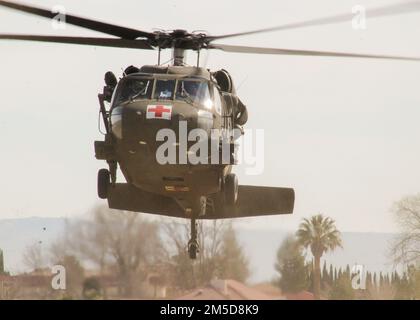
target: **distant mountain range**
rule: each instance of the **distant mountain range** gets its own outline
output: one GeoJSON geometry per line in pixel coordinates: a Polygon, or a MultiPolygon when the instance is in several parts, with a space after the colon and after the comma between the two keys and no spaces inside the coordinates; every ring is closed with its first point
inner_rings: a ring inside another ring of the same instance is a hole
{"type": "MultiPolygon", "coordinates": [[[[26,246],[36,243],[41,246],[48,248],[52,242],[64,232],[65,218],[27,218],[0,220],[0,247],[4,253],[6,270],[15,273],[24,271],[25,267],[22,262],[22,256],[26,246]]],[[[393,269],[388,254],[390,244],[395,235],[391,233],[369,233],[343,232],[342,236],[344,249],[338,249],[334,252],[325,256],[327,264],[331,263],[337,267],[356,264],[364,264],[369,271],[386,272],[393,269]]],[[[243,228],[237,227],[238,237],[249,259],[252,273],[251,282],[259,282],[269,280],[276,276],[274,267],[276,252],[282,241],[292,231],[282,230],[243,228]]]]}

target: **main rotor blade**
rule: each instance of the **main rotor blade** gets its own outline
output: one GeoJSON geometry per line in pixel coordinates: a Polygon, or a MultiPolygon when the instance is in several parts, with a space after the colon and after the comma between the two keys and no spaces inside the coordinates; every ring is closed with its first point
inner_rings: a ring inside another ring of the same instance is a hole
{"type": "MultiPolygon", "coordinates": [[[[153,33],[151,33],[110,24],[76,16],[67,14],[65,14],[65,22],[69,24],[100,32],[110,35],[116,36],[125,39],[135,39],[139,37],[153,38],[153,33]]],[[[54,13],[49,10],[21,4],[8,2],[9,1],[0,1],[0,6],[6,7],[17,10],[43,17],[52,19],[56,17],[58,13],[54,13]]]]}
{"type": "Polygon", "coordinates": [[[407,57],[401,56],[379,55],[364,54],[348,53],[332,52],[324,51],[300,50],[289,49],[269,48],[258,47],[240,46],[233,45],[215,44],[210,44],[207,49],[219,49],[228,52],[242,53],[265,54],[287,55],[300,56],[316,56],[335,57],[358,58],[383,59],[397,60],[420,61],[420,57],[407,57]]]}
{"type": "MultiPolygon", "coordinates": [[[[327,17],[319,18],[295,23],[291,23],[273,27],[237,33],[235,33],[217,36],[209,36],[206,38],[210,41],[218,39],[235,37],[256,34],[276,31],[289,30],[313,26],[318,26],[344,22],[351,22],[354,18],[356,14],[354,13],[345,13],[327,17]]],[[[400,14],[412,13],[420,10],[420,1],[411,1],[383,7],[368,9],[366,11],[366,18],[382,17],[400,14]]]]}
{"type": "Polygon", "coordinates": [[[74,44],[85,45],[99,46],[110,47],[122,48],[145,49],[153,49],[146,40],[132,40],[113,38],[84,37],[77,37],[55,36],[47,36],[27,35],[5,34],[0,34],[0,39],[19,40],[34,41],[56,43],[74,44]]]}

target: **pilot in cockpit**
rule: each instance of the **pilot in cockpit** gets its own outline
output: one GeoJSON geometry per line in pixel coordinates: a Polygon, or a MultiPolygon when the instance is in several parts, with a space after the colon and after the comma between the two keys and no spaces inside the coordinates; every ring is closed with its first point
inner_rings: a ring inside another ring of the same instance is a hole
{"type": "Polygon", "coordinates": [[[200,82],[196,81],[181,81],[178,86],[178,89],[176,94],[176,98],[179,99],[183,100],[187,99],[192,101],[196,101],[198,97],[200,89],[200,82]]]}
{"type": "Polygon", "coordinates": [[[157,99],[171,99],[173,94],[175,84],[175,80],[159,80],[156,82],[155,97],[157,99]]]}

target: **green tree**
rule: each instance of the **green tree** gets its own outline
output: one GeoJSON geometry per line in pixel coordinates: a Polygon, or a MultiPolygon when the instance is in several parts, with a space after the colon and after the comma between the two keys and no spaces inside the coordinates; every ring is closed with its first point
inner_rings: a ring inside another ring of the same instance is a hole
{"type": "Polygon", "coordinates": [[[420,300],[420,268],[417,268],[414,275],[414,298],[418,300],[420,300]]]}
{"type": "Polygon", "coordinates": [[[222,243],[220,257],[220,263],[219,274],[220,278],[225,279],[232,279],[237,280],[242,282],[246,281],[250,273],[249,268],[249,264],[248,260],[243,251],[243,249],[240,245],[237,239],[236,233],[231,224],[230,224],[225,231],[222,239],[222,243]]]}
{"type": "Polygon", "coordinates": [[[296,293],[308,289],[309,283],[309,275],[307,266],[305,264],[305,259],[303,254],[301,245],[299,244],[294,236],[288,236],[282,243],[277,252],[277,259],[275,267],[280,276],[277,282],[283,292],[296,293]]]}
{"type": "Polygon", "coordinates": [[[349,263],[348,265],[347,263],[345,271],[345,275],[350,278],[350,274],[351,274],[349,263]]]}
{"type": "Polygon", "coordinates": [[[401,278],[397,287],[396,299],[406,300],[408,299],[412,300],[420,298],[420,270],[414,265],[408,265],[407,270],[401,278]]]}
{"type": "Polygon", "coordinates": [[[377,276],[376,272],[374,272],[372,280],[372,285],[375,289],[376,288],[378,287],[377,276]]]}
{"type": "Polygon", "coordinates": [[[309,219],[305,218],[300,225],[296,234],[298,238],[299,243],[306,248],[309,248],[314,258],[314,294],[317,300],[320,298],[320,276],[321,278],[320,262],[321,258],[325,252],[333,250],[338,247],[342,247],[341,236],[335,225],[334,220],[328,217],[325,217],[320,214],[314,216],[309,219]]]}
{"type": "Polygon", "coordinates": [[[366,274],[366,288],[369,289],[372,287],[372,276],[371,272],[368,271],[366,274]]]}
{"type": "Polygon", "coordinates": [[[341,267],[340,267],[338,271],[338,277],[336,278],[341,279],[343,277],[343,273],[341,267]]]}
{"type": "Polygon", "coordinates": [[[407,300],[412,298],[412,285],[408,276],[407,273],[404,273],[399,282],[396,288],[396,294],[395,299],[400,300],[407,300]]]}
{"type": "Polygon", "coordinates": [[[325,288],[325,285],[328,284],[329,280],[328,270],[327,269],[326,262],[325,260],[323,266],[322,270],[321,279],[321,284],[322,288],[325,288]]]}
{"type": "Polygon", "coordinates": [[[4,264],[4,259],[3,252],[0,248],[0,275],[3,275],[5,273],[4,264]]]}
{"type": "Polygon", "coordinates": [[[83,290],[82,295],[85,300],[94,300],[101,299],[102,297],[102,287],[98,279],[94,277],[89,277],[84,280],[83,285],[83,290]]]}
{"type": "Polygon", "coordinates": [[[332,286],[334,282],[334,273],[332,264],[330,264],[329,273],[329,285],[332,286]]]}
{"type": "Polygon", "coordinates": [[[341,277],[341,278],[337,280],[331,289],[329,298],[333,300],[353,300],[355,295],[354,291],[351,285],[351,281],[349,277],[345,274],[341,277]]]}
{"type": "Polygon", "coordinates": [[[379,274],[379,289],[381,289],[383,287],[384,283],[384,277],[381,271],[379,274]]]}
{"type": "Polygon", "coordinates": [[[309,262],[306,266],[306,272],[308,276],[308,280],[309,284],[308,287],[308,291],[313,292],[314,290],[314,283],[313,266],[313,262],[312,260],[310,264],[309,262]]]}

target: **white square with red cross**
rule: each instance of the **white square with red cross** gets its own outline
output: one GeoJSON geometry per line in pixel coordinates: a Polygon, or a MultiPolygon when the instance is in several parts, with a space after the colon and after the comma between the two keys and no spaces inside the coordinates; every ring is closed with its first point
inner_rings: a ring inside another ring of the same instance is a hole
{"type": "Polygon", "coordinates": [[[172,106],[170,105],[152,104],[154,105],[148,105],[147,108],[146,119],[160,119],[171,120],[172,108],[172,106]]]}

